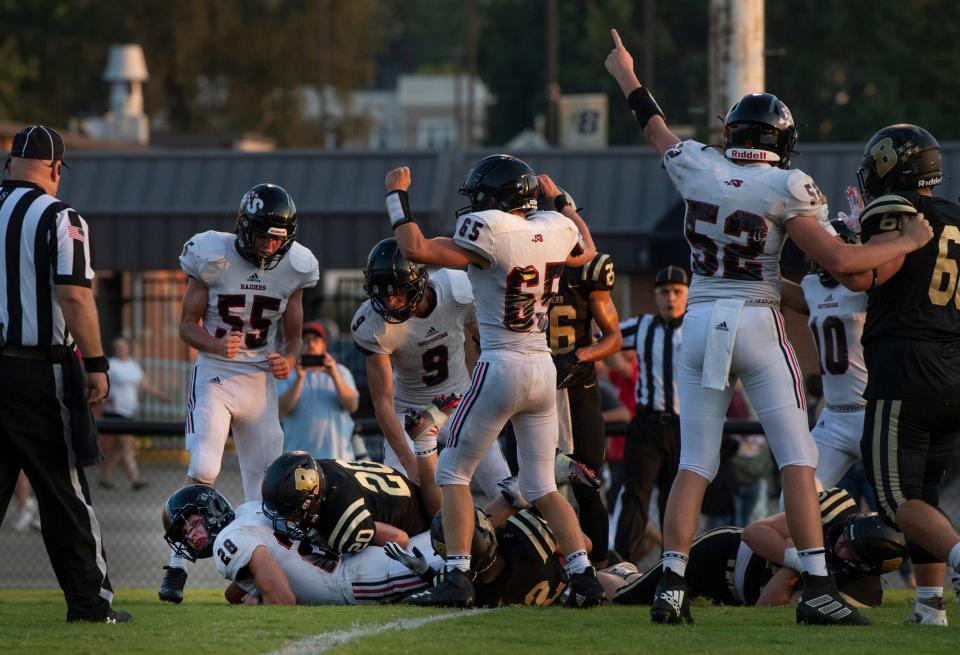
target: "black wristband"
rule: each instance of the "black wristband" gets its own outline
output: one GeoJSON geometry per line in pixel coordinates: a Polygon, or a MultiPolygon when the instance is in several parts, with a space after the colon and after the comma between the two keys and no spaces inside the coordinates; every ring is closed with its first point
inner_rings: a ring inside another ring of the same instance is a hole
{"type": "Polygon", "coordinates": [[[409,196],[407,191],[403,190],[394,190],[386,194],[386,205],[392,229],[395,229],[405,223],[414,221],[409,206],[409,196]]]}
{"type": "Polygon", "coordinates": [[[109,362],[107,357],[103,356],[96,357],[85,357],[83,360],[84,368],[87,373],[107,373],[109,370],[109,362]]]}
{"type": "Polygon", "coordinates": [[[554,202],[555,210],[562,213],[563,209],[569,204],[566,193],[561,193],[554,198],[554,202]]]}
{"type": "Polygon", "coordinates": [[[628,105],[633,112],[636,119],[643,129],[645,128],[650,119],[654,116],[666,117],[655,100],[650,93],[645,87],[641,86],[634,90],[627,98],[628,105]]]}

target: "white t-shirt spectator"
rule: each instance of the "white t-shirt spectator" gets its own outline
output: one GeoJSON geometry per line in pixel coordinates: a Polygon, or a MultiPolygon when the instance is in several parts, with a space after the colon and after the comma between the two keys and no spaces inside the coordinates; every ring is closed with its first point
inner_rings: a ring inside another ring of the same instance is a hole
{"type": "Polygon", "coordinates": [[[121,360],[112,356],[109,360],[110,394],[105,404],[104,410],[128,418],[134,417],[139,407],[138,391],[140,383],[144,376],[144,372],[138,362],[132,359],[121,360]]]}

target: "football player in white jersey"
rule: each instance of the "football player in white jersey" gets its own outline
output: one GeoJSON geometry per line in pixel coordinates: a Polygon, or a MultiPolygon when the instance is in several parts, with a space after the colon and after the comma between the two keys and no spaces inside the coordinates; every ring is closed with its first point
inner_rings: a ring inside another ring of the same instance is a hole
{"type": "MultiPolygon", "coordinates": [[[[476,364],[479,341],[473,293],[466,272],[450,269],[438,269],[429,273],[424,266],[410,262],[402,255],[395,238],[387,238],[375,245],[366,260],[364,289],[369,298],[357,310],[352,322],[355,345],[366,357],[368,382],[378,423],[385,437],[385,464],[403,471],[429,493],[439,493],[435,487],[424,486],[419,474],[422,464],[417,459],[430,459],[436,444],[417,449],[404,429],[405,419],[416,415],[436,397],[464,393],[469,385],[469,372],[476,364]]],[[[498,506],[494,510],[498,517],[510,510],[498,484],[511,478],[509,467],[499,447],[494,443],[478,466],[475,476],[485,495],[498,506]]],[[[444,426],[434,437],[440,443],[445,445],[449,430],[444,426]]]]}
{"type": "Polygon", "coordinates": [[[869,272],[881,264],[919,248],[933,236],[926,220],[909,220],[896,240],[869,246],[843,244],[826,231],[827,205],[812,179],[801,171],[787,168],[798,133],[787,105],[769,93],[748,94],[733,105],[725,118],[722,149],[680,139],[668,129],[662,110],[636,77],[631,56],[613,29],[614,48],[605,63],[686,204],[685,235],[690,246],[693,272],[678,381],[681,404],[681,453],[679,471],[668,500],[664,532],[664,571],[650,615],[655,623],[673,623],[690,620],[689,597],[683,577],[706,486],[717,472],[724,416],[733,391],[733,380],[739,378],[762,424],[782,473],[787,519],[802,562],[804,589],[797,611],[797,620],[804,623],[865,624],[870,622],[843,601],[826,567],[822,533],[819,526],[814,474],[818,453],[809,433],[800,371],[779,312],[779,259],[788,234],[804,252],[833,274],[869,272]]]}
{"type": "MultiPolygon", "coordinates": [[[[841,285],[830,273],[812,261],[811,272],[803,277],[799,285],[785,279],[781,280],[782,305],[808,316],[808,322],[818,349],[826,405],[811,433],[819,451],[819,461],[816,471],[817,480],[823,488],[833,487],[853,464],[861,458],[860,447],[866,402],[863,397],[867,376],[861,341],[866,313],[867,297],[866,292],[854,292],[841,285]]],[[[834,219],[831,224],[846,243],[859,243],[859,237],[841,219],[834,219]]]]}
{"type": "MultiPolygon", "coordinates": [[[[225,441],[232,428],[239,461],[246,501],[259,499],[264,469],[282,452],[283,435],[279,420],[275,378],[284,380],[295,366],[300,349],[303,318],[302,289],[314,287],[319,277],[318,262],[309,249],[295,242],[299,225],[294,202],[283,188],[272,184],[259,184],[244,194],[237,216],[236,234],[207,230],[188,239],[180,256],[181,266],[189,278],[183,301],[179,328],[182,341],[199,351],[188,391],[185,439],[190,462],[187,474],[188,483],[213,484],[219,473],[225,441]]],[[[160,600],[181,603],[186,574],[184,561],[173,554],[159,592],[160,600]]]]}
{"type": "MultiPolygon", "coordinates": [[[[163,521],[166,541],[190,560],[212,557],[218,572],[233,583],[224,592],[231,603],[264,604],[340,605],[390,602],[428,586],[428,582],[402,564],[388,557],[382,548],[372,546],[355,555],[338,555],[301,541],[290,539],[275,531],[271,520],[264,516],[260,501],[246,502],[233,510],[226,498],[213,488],[205,485],[189,485],[171,495],[164,508],[163,521]]],[[[409,544],[419,552],[431,553],[429,531],[411,537],[409,544]]],[[[435,565],[443,561],[438,555],[424,555],[425,562],[435,565]]]]}
{"type": "Polygon", "coordinates": [[[470,576],[470,547],[474,515],[469,483],[477,466],[508,420],[513,424],[518,440],[519,483],[521,494],[538,508],[556,532],[571,578],[571,603],[584,606],[602,603],[604,595],[589,560],[573,509],[557,491],[553,470],[559,428],[556,404],[556,372],[545,335],[550,297],[555,294],[564,265],[579,266],[589,262],[596,253],[588,228],[551,179],[539,177],[522,160],[504,154],[486,157],[472,167],[459,193],[470,197],[470,208],[460,211],[453,237],[426,239],[410,215],[407,191],[411,181],[409,168],[403,167],[389,171],[386,180],[388,214],[402,252],[411,261],[440,266],[466,266],[477,306],[481,352],[470,386],[451,421],[447,447],[440,455],[436,478],[443,495],[443,529],[447,543],[446,572],[437,587],[406,599],[414,604],[468,606],[474,604],[475,592],[470,576]],[[537,211],[537,193],[562,200],[555,211],[537,211]]]}

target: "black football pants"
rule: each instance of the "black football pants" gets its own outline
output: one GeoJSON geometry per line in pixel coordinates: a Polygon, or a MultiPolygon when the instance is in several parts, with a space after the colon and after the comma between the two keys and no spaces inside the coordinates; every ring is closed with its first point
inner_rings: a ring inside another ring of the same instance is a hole
{"type": "MultiPolygon", "coordinates": [[[[880,511],[890,523],[895,525],[896,508],[907,500],[922,500],[939,510],[940,487],[960,431],[960,403],[943,401],[899,400],[879,399],[869,401],[866,407],[861,449],[865,471],[876,495],[880,511]]],[[[908,542],[912,561],[916,564],[934,563],[941,561],[915,544],[908,542]]]]}

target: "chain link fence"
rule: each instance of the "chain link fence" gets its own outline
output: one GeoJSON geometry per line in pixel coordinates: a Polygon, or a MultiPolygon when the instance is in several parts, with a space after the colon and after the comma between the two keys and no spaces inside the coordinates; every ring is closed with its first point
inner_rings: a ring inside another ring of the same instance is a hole
{"type": "MultiPolygon", "coordinates": [[[[100,487],[98,470],[85,469],[93,504],[104,541],[110,578],[115,587],[158,587],[170,552],[162,536],[161,513],[166,498],[186,482],[187,453],[183,450],[182,423],[191,364],[195,355],[178,337],[180,301],[187,281],[181,272],[156,272],[99,275],[97,292],[105,343],[118,336],[126,336],[152,385],[162,392],[163,397],[145,397],[135,421],[110,427],[105,421],[101,439],[107,444],[121,429],[136,434],[136,453],[144,486],[135,490],[120,474],[113,474],[113,488],[100,487]]],[[[352,371],[361,392],[361,407],[356,416],[371,458],[382,462],[382,436],[377,432],[366,388],[366,374],[363,356],[353,349],[349,336],[349,321],[360,302],[362,280],[354,274],[340,277],[304,299],[307,317],[324,317],[330,333],[331,353],[352,371]]],[[[57,529],[22,513],[14,497],[0,526],[0,587],[54,588],[57,584],[43,545],[40,529],[57,529]]],[[[217,487],[235,506],[244,502],[237,457],[229,441],[217,487]]],[[[209,560],[189,566],[189,586],[223,587],[223,582],[209,560]]],[[[947,475],[941,502],[946,514],[960,518],[960,476],[947,475]]],[[[760,433],[759,424],[730,422],[727,427],[731,433],[760,433]]],[[[770,511],[776,511],[777,501],[771,498],[770,511]]],[[[653,553],[643,563],[656,561],[653,553]]]]}

